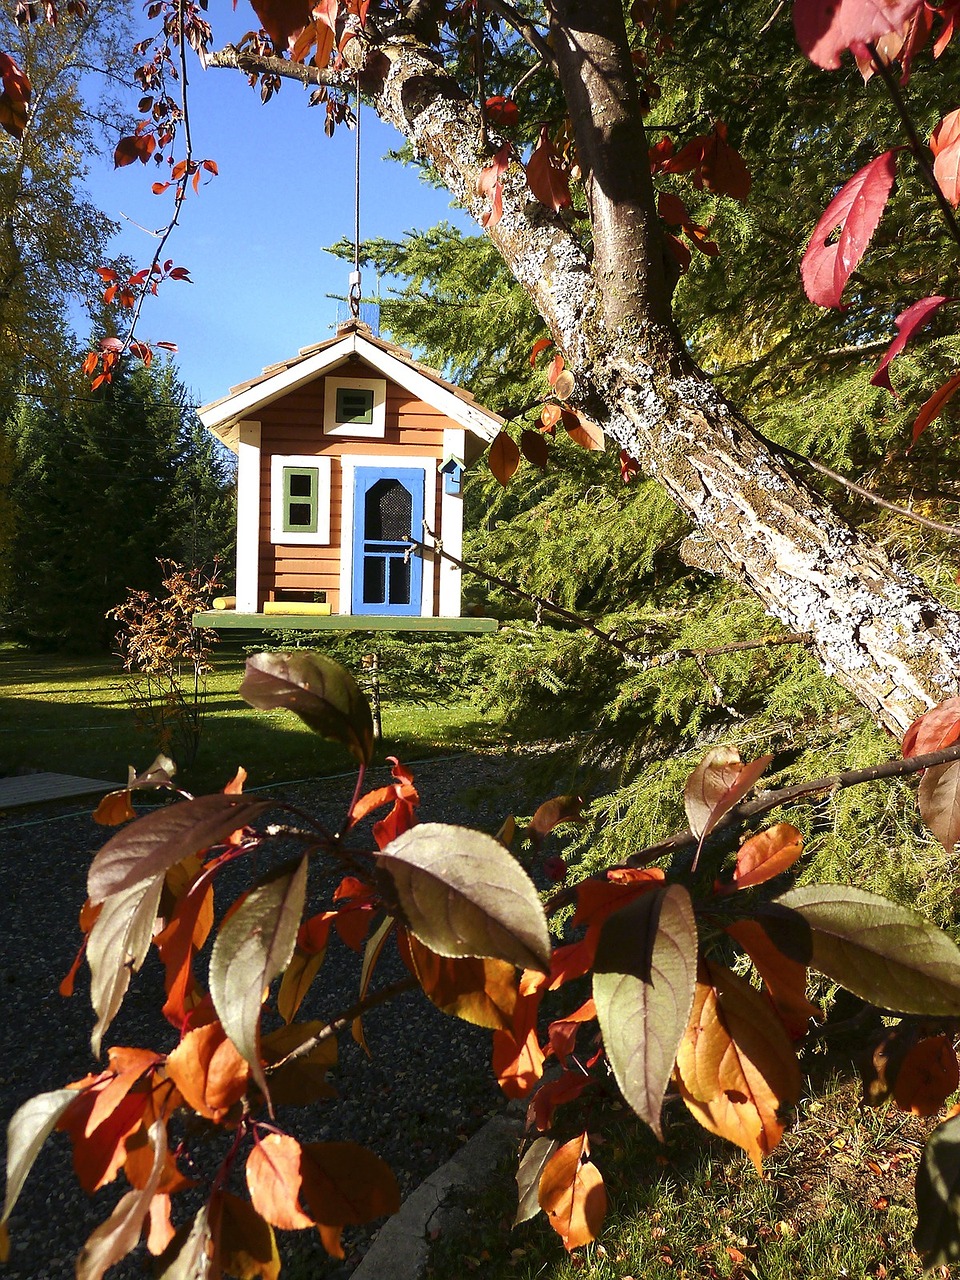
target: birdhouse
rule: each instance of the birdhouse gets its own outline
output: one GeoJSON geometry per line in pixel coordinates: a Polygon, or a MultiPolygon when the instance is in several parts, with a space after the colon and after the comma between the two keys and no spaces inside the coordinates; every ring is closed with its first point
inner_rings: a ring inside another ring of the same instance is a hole
{"type": "Polygon", "coordinates": [[[464,470],[496,437],[503,420],[400,347],[374,336],[367,326],[352,319],[325,343],[302,349],[295,358],[274,365],[200,410],[201,422],[238,456],[236,607],[203,616],[204,625],[247,628],[485,630],[496,626],[492,619],[461,618],[461,571],[458,564],[429,550],[438,544],[456,560],[462,555],[464,470]]]}

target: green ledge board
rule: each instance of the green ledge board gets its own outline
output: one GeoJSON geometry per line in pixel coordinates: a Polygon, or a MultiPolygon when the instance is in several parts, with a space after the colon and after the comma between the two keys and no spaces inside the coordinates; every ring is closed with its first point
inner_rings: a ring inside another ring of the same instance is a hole
{"type": "Polygon", "coordinates": [[[315,615],[240,613],[228,610],[196,612],[193,617],[194,626],[226,631],[240,630],[259,631],[284,631],[419,632],[473,634],[495,632],[499,624],[497,619],[484,617],[439,618],[431,617],[339,615],[319,616],[315,615]]]}

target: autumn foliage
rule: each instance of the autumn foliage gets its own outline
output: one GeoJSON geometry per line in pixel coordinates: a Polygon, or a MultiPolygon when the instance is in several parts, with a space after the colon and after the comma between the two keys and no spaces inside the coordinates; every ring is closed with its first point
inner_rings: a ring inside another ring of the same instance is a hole
{"type": "MultiPolygon", "coordinates": [[[[91,863],[80,921],[94,1016],[90,1047],[100,1057],[113,1020],[152,947],[164,968],[162,1007],[172,1035],[166,1047],[110,1045],[99,1070],[23,1104],[9,1125],[5,1224],[42,1143],[56,1129],[70,1135],[75,1176],[88,1193],[121,1179],[129,1188],[83,1247],[76,1269],[82,1280],[97,1279],[144,1240],[161,1277],[276,1277],[281,1270],[275,1232],[315,1229],[328,1253],[342,1257],[341,1231],[397,1210],[397,1181],[380,1157],[350,1141],[301,1144],[282,1120],[286,1106],[331,1102],[337,1035],[349,1032],[364,1045],[363,1017],[393,995],[416,985],[442,1011],[491,1030],[491,1063],[506,1096],[527,1100],[527,1134],[518,1169],[520,1221],[542,1210],[568,1251],[594,1240],[602,1227],[608,1197],[585,1117],[614,1081],[624,1100],[660,1138],[665,1097],[676,1096],[705,1129],[742,1147],[758,1169],[779,1141],[802,1088],[797,1049],[818,1009],[808,999],[808,970],[815,970],[883,1009],[922,1017],[889,1031],[884,1065],[869,1090],[918,1115],[935,1115],[960,1078],[950,1030],[960,1015],[960,951],[945,935],[909,910],[856,888],[827,885],[782,886],[803,852],[801,834],[784,820],[736,839],[750,817],[778,804],[778,792],[749,799],[771,759],[743,763],[733,748],[713,748],[688,780],[684,800],[690,829],[673,840],[674,861],[665,868],[662,848],[633,852],[622,865],[556,891],[544,902],[509,846],[521,836],[512,818],[496,837],[460,826],[418,822],[416,780],[398,761],[386,786],[363,792],[373,741],[370,711],[351,675],[323,656],[302,651],[251,657],[241,694],[258,709],[290,708],[320,735],[342,742],[358,763],[357,787],[339,831],[330,831],[275,801],[243,795],[243,771],[219,795],[186,795],[133,818],[132,793],[152,786],[174,791],[166,761],[100,803],[97,820],[118,827],[91,863]],[[330,945],[344,945],[361,955],[357,1000],[318,1019],[298,1017],[330,945]],[[201,1176],[191,1148],[213,1129],[226,1136],[220,1164],[204,1184],[204,1206],[186,1222],[176,1212],[177,1197],[201,1176]],[[221,870],[240,861],[252,867],[251,885],[230,905],[215,900],[221,870]],[[409,977],[378,985],[377,964],[387,948],[396,948],[409,977]],[[547,920],[566,904],[575,911],[559,942],[552,939],[547,920]],[[317,901],[319,872],[340,869],[340,881],[327,902],[317,901]],[[226,1189],[233,1171],[242,1169],[247,1196],[226,1189]]],[[[950,699],[914,724],[903,742],[906,759],[929,763],[921,783],[921,812],[949,853],[957,843],[960,699],[950,699]]],[[[935,1258],[960,1237],[954,1202],[926,1163],[918,1184],[921,1248],[935,1258]]],[[[544,803],[523,831],[536,849],[559,823],[578,820],[582,800],[568,795],[544,803]]],[[[950,1119],[934,1136],[933,1151],[958,1140],[950,1119]]]]}

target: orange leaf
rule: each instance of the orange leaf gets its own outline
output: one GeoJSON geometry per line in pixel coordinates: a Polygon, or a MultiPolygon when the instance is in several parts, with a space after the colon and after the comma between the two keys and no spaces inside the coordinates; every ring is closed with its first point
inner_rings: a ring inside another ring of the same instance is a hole
{"type": "Polygon", "coordinates": [[[124,1140],[139,1127],[146,1111],[148,1099],[146,1092],[127,1092],[110,1113],[92,1132],[87,1133],[87,1122],[100,1093],[111,1085],[114,1077],[105,1073],[101,1082],[80,1095],[60,1120],[57,1128],[70,1134],[73,1145],[73,1161],[75,1173],[83,1189],[89,1193],[114,1180],[125,1159],[124,1140]]]}
{"type": "Polygon", "coordinates": [[[512,1098],[527,1097],[543,1074],[544,1055],[537,1036],[537,1015],[546,981],[545,975],[527,969],[522,975],[513,1016],[512,1029],[495,1031],[493,1035],[492,1056],[493,1069],[506,1096],[512,1098]]]}
{"type": "Polygon", "coordinates": [[[571,410],[564,410],[561,416],[562,423],[570,438],[580,446],[590,451],[602,451],[605,446],[605,437],[601,427],[581,414],[571,410]]]}
{"type": "Polygon", "coordinates": [[[801,833],[789,823],[780,823],[747,839],[738,850],[734,878],[737,888],[742,889],[766,882],[788,869],[800,857],[803,847],[803,839],[801,833]]]}
{"type": "Polygon", "coordinates": [[[131,793],[127,788],[109,793],[102,798],[92,816],[94,821],[101,825],[120,825],[135,818],[136,814],[131,803],[131,793]]]}
{"type": "Polygon", "coordinates": [[[148,1250],[155,1257],[160,1255],[169,1244],[176,1233],[171,1218],[171,1203],[170,1194],[158,1193],[151,1198],[149,1209],[149,1223],[146,1242],[148,1250]]]}
{"type": "Polygon", "coordinates": [[[283,975],[277,997],[277,1009],[286,1023],[290,1023],[295,1016],[310,986],[321,968],[324,957],[324,952],[305,953],[298,945],[283,975]]]}
{"type": "Polygon", "coordinates": [[[249,1082],[249,1067],[226,1035],[219,1020],[188,1032],[167,1059],[167,1072],[189,1105],[199,1114],[217,1123],[221,1122],[233,1106],[243,1097],[249,1082]]]}
{"type": "Polygon", "coordinates": [[[97,1091],[94,1103],[85,1123],[84,1136],[88,1136],[106,1120],[123,1100],[140,1078],[163,1060],[161,1056],[149,1050],[117,1047],[109,1050],[110,1069],[117,1074],[103,1088],[97,1091]]]}
{"type": "Polygon", "coordinates": [[[952,1043],[948,1036],[940,1035],[923,1038],[908,1051],[897,1075],[894,1090],[895,1101],[901,1109],[922,1117],[931,1116],[940,1110],[946,1099],[960,1084],[960,1066],[952,1043]]]}
{"type": "Polygon", "coordinates": [[[802,1081],[794,1050],[781,1023],[758,991],[722,965],[702,963],[689,1024],[677,1054],[677,1075],[680,1092],[687,1107],[703,1127],[745,1149],[760,1172],[762,1158],[777,1146],[785,1128],[778,1115],[783,1106],[797,1101],[802,1081]]]}
{"type": "Polygon", "coordinates": [[[540,414],[540,420],[543,427],[548,429],[552,428],[560,421],[563,411],[560,405],[552,402],[544,405],[540,414]]]}
{"type": "Polygon", "coordinates": [[[960,203],[960,108],[951,112],[936,126],[930,139],[930,147],[934,157],[933,172],[940,190],[955,209],[960,203]]]}
{"type": "Polygon", "coordinates": [[[535,366],[536,360],[539,354],[551,346],[552,342],[552,338],[541,338],[536,341],[533,346],[530,353],[529,360],[531,367],[535,366]]]}
{"type": "Polygon", "coordinates": [[[399,944],[407,948],[412,968],[426,995],[439,1009],[473,1024],[495,1030],[510,1029],[517,1000],[518,986],[515,966],[501,960],[486,958],[448,958],[437,955],[408,932],[399,944]]]}
{"type": "Polygon", "coordinates": [[[303,1229],[315,1225],[314,1220],[302,1210],[299,1201],[302,1179],[301,1170],[302,1148],[294,1138],[281,1134],[267,1134],[252,1150],[246,1162],[246,1180],[254,1208],[270,1224],[284,1230],[303,1229]]]}
{"type": "Polygon", "coordinates": [[[960,372],[952,376],[928,398],[921,408],[913,424],[912,443],[910,447],[912,449],[921,434],[940,414],[946,405],[960,387],[960,372]]]}
{"type": "Polygon", "coordinates": [[[538,1199],[552,1226],[560,1236],[568,1252],[595,1239],[601,1229],[606,1212],[606,1195],[602,1177],[596,1166],[589,1160],[588,1134],[584,1133],[557,1149],[546,1163],[540,1180],[538,1199]]]}
{"type": "Polygon", "coordinates": [[[789,958],[775,945],[766,931],[758,922],[751,920],[738,920],[725,929],[745,951],[764,983],[764,988],[793,1039],[802,1039],[806,1033],[810,1018],[822,1018],[822,1012],[806,998],[807,969],[805,965],[789,958]]]}
{"type": "Polygon", "coordinates": [[[904,758],[935,753],[960,741],[960,697],[954,697],[943,702],[922,715],[911,724],[903,740],[902,753],[904,758]]]}
{"type": "Polygon", "coordinates": [[[165,1017],[178,1029],[182,1029],[188,1011],[196,1002],[197,990],[192,968],[192,956],[203,944],[213,923],[213,889],[208,883],[198,883],[178,902],[170,923],[154,940],[165,969],[165,988],[167,999],[162,1010],[165,1017]]]}

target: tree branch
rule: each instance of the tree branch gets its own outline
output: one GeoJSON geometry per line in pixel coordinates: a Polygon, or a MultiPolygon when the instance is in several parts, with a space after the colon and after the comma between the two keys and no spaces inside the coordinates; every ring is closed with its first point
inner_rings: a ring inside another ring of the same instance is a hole
{"type": "Polygon", "coordinates": [[[246,74],[268,74],[294,80],[306,86],[318,86],[338,88],[349,88],[353,82],[355,73],[349,69],[341,70],[323,69],[277,56],[256,55],[229,44],[221,49],[208,54],[206,61],[207,67],[238,70],[246,74]]]}
{"type": "Polygon", "coordinates": [[[504,0],[484,0],[485,7],[490,11],[499,15],[511,26],[530,48],[536,52],[541,60],[556,74],[557,70],[556,58],[549,44],[533,23],[519,14],[515,8],[504,0]]]}
{"type": "Polygon", "coordinates": [[[417,988],[420,984],[411,974],[369,995],[360,1000],[332,1021],[314,1036],[303,1042],[286,1056],[267,1068],[267,1074],[276,1070],[284,1064],[307,1056],[321,1044],[352,1024],[354,1020],[371,1010],[406,992],[417,988]]]}

